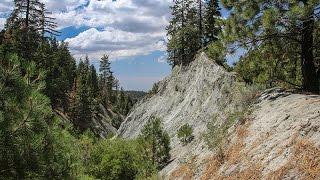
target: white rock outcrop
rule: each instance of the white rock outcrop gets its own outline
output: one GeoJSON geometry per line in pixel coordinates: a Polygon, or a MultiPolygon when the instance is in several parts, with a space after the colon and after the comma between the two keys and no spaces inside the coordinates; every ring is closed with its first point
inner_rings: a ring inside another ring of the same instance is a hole
{"type": "MultiPolygon", "coordinates": [[[[187,68],[175,67],[171,75],[160,82],[157,94],[138,103],[133,109],[119,129],[118,134],[125,138],[136,138],[145,124],[151,116],[155,116],[161,118],[163,123],[164,128],[169,134],[171,138],[171,145],[172,149],[171,153],[173,161],[162,171],[162,174],[168,175],[180,164],[196,156],[204,156],[211,153],[206,147],[203,139],[203,135],[206,131],[208,122],[212,121],[216,116],[223,116],[225,111],[234,111],[241,107],[238,103],[239,101],[237,93],[241,93],[235,90],[236,82],[234,74],[228,72],[222,67],[218,65],[207,57],[205,53],[201,53],[187,68]],[[193,128],[194,141],[184,147],[177,138],[177,130],[185,124],[190,124],[193,128]]],[[[202,159],[197,157],[200,164],[202,159]]]]}
{"type": "Polygon", "coordinates": [[[261,93],[255,104],[251,108],[251,114],[243,120],[235,121],[233,126],[229,128],[221,151],[211,151],[207,147],[203,137],[207,130],[208,123],[220,125],[226,121],[226,116],[243,110],[243,102],[246,98],[246,89],[241,83],[237,82],[234,74],[227,71],[208,58],[205,54],[201,53],[187,68],[175,67],[172,74],[159,83],[159,87],[157,93],[151,97],[143,99],[136,105],[118,130],[118,134],[125,138],[134,138],[138,136],[141,130],[152,115],[161,118],[165,130],[170,134],[172,151],[171,149],[172,160],[160,173],[160,177],[166,179],[199,179],[203,180],[210,179],[316,179],[320,177],[320,95],[314,95],[296,94],[276,88],[271,89],[261,93]],[[177,137],[177,130],[186,123],[193,127],[194,141],[184,146],[180,142],[177,137]]]}

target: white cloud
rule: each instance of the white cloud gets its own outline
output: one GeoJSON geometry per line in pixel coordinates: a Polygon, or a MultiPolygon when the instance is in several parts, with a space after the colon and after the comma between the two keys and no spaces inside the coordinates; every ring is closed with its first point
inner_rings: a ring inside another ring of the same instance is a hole
{"type": "Polygon", "coordinates": [[[3,29],[6,22],[6,19],[4,18],[0,18],[0,31],[3,29]]]}
{"type": "Polygon", "coordinates": [[[90,29],[81,33],[77,36],[73,38],[69,38],[65,40],[69,45],[72,52],[76,57],[82,57],[87,54],[94,59],[100,59],[101,55],[106,53],[110,54],[111,58],[127,57],[128,56],[145,55],[150,53],[153,51],[165,51],[165,41],[164,43],[165,34],[159,33],[134,33],[112,28],[107,28],[99,32],[95,27],[90,29]]]}
{"type": "Polygon", "coordinates": [[[114,2],[110,0],[91,0],[87,6],[79,9],[66,12],[60,12],[54,14],[61,28],[71,26],[84,26],[91,27],[91,29],[81,33],[76,37],[67,39],[66,42],[68,42],[72,52],[77,57],[83,57],[86,53],[93,59],[99,58],[102,54],[106,53],[110,54],[111,57],[116,58],[127,56],[145,55],[150,53],[153,51],[165,51],[166,47],[166,34],[165,27],[167,26],[169,17],[169,8],[170,0],[118,0],[114,2]]]}
{"type": "Polygon", "coordinates": [[[13,0],[1,0],[0,5],[0,12],[6,12],[11,11],[13,3],[13,0]]]}
{"type": "MultiPolygon", "coordinates": [[[[147,54],[153,51],[165,51],[165,40],[166,35],[165,28],[168,23],[169,15],[169,6],[171,0],[86,0],[40,0],[45,3],[49,11],[53,12],[51,16],[55,18],[58,24],[60,30],[67,27],[73,26],[78,27],[85,26],[91,29],[81,33],[77,36],[66,40],[69,44],[71,51],[77,57],[83,56],[83,54],[87,54],[93,58],[100,57],[103,53],[108,53],[115,58],[147,54]]],[[[12,6],[12,0],[1,0],[0,5],[0,10],[9,11],[12,6]]],[[[1,29],[1,20],[0,27],[1,29]]]]}
{"type": "MultiPolygon", "coordinates": [[[[73,10],[78,7],[86,5],[89,1],[90,0],[39,0],[44,3],[45,3],[47,9],[52,12],[64,11],[68,11],[73,10]]],[[[13,0],[1,0],[0,5],[0,12],[4,12],[11,11],[13,7],[13,0]]]]}
{"type": "Polygon", "coordinates": [[[62,11],[68,11],[73,10],[78,7],[81,6],[83,6],[87,4],[89,0],[39,0],[46,4],[46,6],[48,10],[53,12],[62,11]]]}
{"type": "Polygon", "coordinates": [[[168,23],[169,9],[169,3],[165,0],[120,0],[115,1],[109,0],[90,0],[87,6],[82,6],[78,4],[78,8],[74,8],[71,10],[54,12],[52,16],[56,18],[61,29],[62,28],[72,26],[106,27],[107,26],[115,27],[123,30],[130,31],[144,31],[153,30],[161,28],[163,29],[168,23]]]}
{"type": "Polygon", "coordinates": [[[159,63],[166,63],[167,61],[167,54],[164,55],[159,57],[157,60],[159,63]]]}

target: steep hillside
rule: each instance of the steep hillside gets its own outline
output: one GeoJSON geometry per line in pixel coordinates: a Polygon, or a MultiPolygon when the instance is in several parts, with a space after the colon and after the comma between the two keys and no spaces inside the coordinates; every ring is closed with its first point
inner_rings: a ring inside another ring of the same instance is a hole
{"type": "Polygon", "coordinates": [[[320,97],[313,95],[292,94],[277,88],[263,92],[252,106],[248,110],[247,103],[255,93],[236,81],[235,75],[226,71],[202,53],[185,69],[178,67],[174,68],[172,74],[159,83],[158,91],[153,97],[146,98],[136,105],[119,129],[118,134],[125,138],[133,138],[138,136],[142,128],[151,116],[156,116],[161,118],[165,129],[171,137],[172,154],[172,161],[160,172],[160,176],[166,179],[223,179],[228,178],[233,179],[240,178],[244,179],[253,178],[270,178],[279,179],[286,177],[311,178],[319,175],[320,169],[320,156],[319,152],[320,138],[320,97]],[[177,130],[185,124],[190,124],[193,128],[194,140],[190,143],[184,146],[177,137],[177,130]],[[213,142],[213,147],[208,148],[207,142],[213,142]],[[227,129],[223,134],[220,129],[227,129]]]}
{"type": "MultiPolygon", "coordinates": [[[[206,168],[204,172],[200,174],[193,173],[195,178],[204,180],[209,179],[315,179],[320,178],[320,96],[312,95],[293,94],[279,89],[266,90],[259,98],[258,101],[252,108],[252,114],[233,126],[228,131],[226,142],[222,147],[222,151],[216,151],[205,160],[206,168]]],[[[181,177],[186,176],[180,172],[181,177]]],[[[182,169],[178,169],[175,173],[180,171],[182,169]]]]}
{"type": "MultiPolygon", "coordinates": [[[[209,154],[211,153],[206,147],[203,138],[207,128],[207,124],[217,117],[222,117],[215,123],[221,123],[226,112],[233,112],[241,110],[240,98],[239,94],[243,93],[236,82],[235,76],[224,69],[211,60],[202,52],[190,66],[184,69],[180,67],[175,67],[171,75],[159,83],[158,93],[149,98],[146,98],[138,103],[133,110],[128,116],[118,131],[120,135],[126,138],[133,138],[138,136],[142,128],[151,116],[156,116],[161,118],[165,129],[169,134],[171,138],[172,154],[172,161],[163,171],[166,175],[182,162],[195,156],[209,154]],[[189,123],[193,128],[194,141],[184,147],[177,138],[177,131],[182,125],[189,123]]],[[[201,163],[201,157],[198,162],[201,163]]]]}

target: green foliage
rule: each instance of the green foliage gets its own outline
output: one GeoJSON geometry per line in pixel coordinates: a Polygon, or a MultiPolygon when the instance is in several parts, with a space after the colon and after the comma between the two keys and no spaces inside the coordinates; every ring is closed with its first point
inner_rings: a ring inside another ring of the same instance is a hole
{"type": "Polygon", "coordinates": [[[262,45],[255,50],[249,52],[237,62],[235,66],[235,70],[242,79],[248,84],[256,84],[265,86],[269,88],[276,86],[288,87],[286,88],[298,87],[298,88],[302,86],[301,65],[298,58],[294,56],[294,52],[290,52],[290,47],[284,43],[266,43],[262,45]]]}
{"type": "Polygon", "coordinates": [[[54,115],[51,109],[49,99],[39,92],[44,88],[43,77],[41,70],[37,70],[34,63],[21,65],[18,55],[9,55],[1,56],[0,77],[0,97],[1,101],[0,106],[0,149],[1,153],[0,158],[0,177],[3,178],[29,179],[40,178],[58,179],[71,177],[75,177],[81,174],[81,164],[79,157],[78,149],[74,147],[75,140],[67,131],[63,130],[58,127],[59,121],[54,115]],[[20,69],[25,69],[23,76],[20,69]]]}
{"type": "Polygon", "coordinates": [[[192,127],[188,124],[184,124],[186,125],[181,126],[178,131],[177,136],[178,134],[178,137],[183,144],[185,144],[190,143],[193,139],[193,134],[192,136],[193,131],[192,127]]]}
{"type": "Polygon", "coordinates": [[[221,125],[217,124],[217,116],[214,116],[211,122],[208,123],[207,126],[208,129],[204,137],[206,143],[210,149],[218,149],[222,146],[223,146],[227,138],[228,129],[233,126],[236,122],[241,121],[248,115],[249,111],[249,109],[245,109],[245,110],[227,114],[227,117],[221,125]]]}
{"type": "Polygon", "coordinates": [[[5,53],[16,53],[22,60],[22,64],[26,62],[34,62],[37,68],[45,70],[46,75],[44,80],[47,86],[43,90],[44,94],[50,98],[52,107],[57,108],[62,108],[63,111],[68,112],[68,97],[67,92],[71,90],[75,74],[75,67],[76,69],[75,61],[69,52],[67,44],[63,42],[59,42],[54,38],[44,37],[48,34],[54,35],[56,31],[54,30],[56,26],[53,18],[46,17],[45,5],[37,0],[27,0],[31,2],[27,5],[26,0],[20,0],[15,2],[11,16],[7,20],[6,28],[3,34],[3,39],[1,39],[1,44],[3,45],[5,53]],[[27,14],[28,5],[30,6],[27,14]]]}
{"type": "Polygon", "coordinates": [[[154,83],[151,90],[149,90],[149,92],[147,94],[148,97],[150,97],[158,93],[159,89],[159,82],[155,82],[157,83],[154,83]]]}
{"type": "Polygon", "coordinates": [[[224,30],[222,34],[223,39],[228,45],[232,51],[240,47],[244,48],[248,51],[242,63],[238,69],[239,72],[248,70],[248,74],[242,72],[242,75],[246,81],[255,81],[265,83],[271,82],[271,86],[279,84],[285,84],[285,86],[293,86],[297,87],[302,86],[303,90],[319,93],[319,85],[320,73],[318,63],[319,55],[317,46],[320,40],[319,36],[315,36],[319,33],[319,10],[318,12],[319,2],[311,0],[297,1],[278,1],[274,0],[268,1],[252,1],[248,0],[242,1],[225,0],[221,2],[226,8],[230,9],[230,15],[224,22],[224,30]]]}
{"type": "Polygon", "coordinates": [[[136,103],[145,97],[147,93],[143,91],[125,91],[125,93],[129,98],[132,102],[134,104],[136,103]]]}
{"type": "Polygon", "coordinates": [[[189,64],[193,59],[200,47],[200,42],[198,36],[198,32],[196,28],[194,26],[190,25],[186,25],[186,26],[180,28],[175,34],[171,35],[171,38],[167,46],[168,56],[169,54],[169,60],[170,64],[174,66],[177,65],[181,65],[185,66],[189,64]]]}
{"type": "Polygon", "coordinates": [[[142,152],[144,151],[137,141],[128,141],[120,139],[115,139],[113,140],[108,140],[102,141],[95,146],[93,150],[89,159],[88,172],[96,178],[103,179],[117,180],[128,179],[135,179],[140,178],[144,179],[153,174],[156,170],[150,161],[148,163],[148,159],[144,158],[142,152]]]}
{"type": "Polygon", "coordinates": [[[100,72],[99,80],[100,92],[100,102],[106,107],[113,102],[114,102],[114,98],[113,89],[115,82],[114,83],[115,79],[113,76],[113,72],[111,70],[111,64],[109,60],[109,56],[107,55],[103,55],[102,59],[101,57],[99,72],[100,72]]]}
{"type": "MultiPolygon", "coordinates": [[[[32,4],[26,4],[24,0],[15,1],[15,8],[6,25],[6,29],[0,32],[0,179],[92,179],[97,178],[108,179],[145,179],[152,176],[156,172],[156,168],[150,160],[145,157],[144,148],[135,141],[113,140],[100,142],[90,130],[92,119],[98,117],[97,107],[102,89],[107,89],[105,96],[107,109],[115,109],[118,113],[127,114],[132,106],[132,102],[123,90],[119,91],[119,86],[110,69],[110,64],[107,59],[102,67],[102,74],[99,78],[94,66],[89,64],[88,57],[77,66],[74,59],[69,52],[67,44],[63,42],[59,42],[54,38],[46,38],[43,32],[54,33],[54,21],[46,23],[43,3],[31,0],[32,4]],[[54,111],[66,119],[70,118],[73,124],[58,119],[54,111]],[[24,12],[28,5],[32,6],[32,12],[24,12]],[[94,168],[102,171],[91,172],[94,168]],[[37,13],[43,14],[40,18],[37,13]],[[52,28],[49,32],[47,26],[52,28]],[[74,134],[74,129],[79,130],[74,134]]],[[[118,120],[117,127],[122,122],[118,120]]]]}
{"type": "Polygon", "coordinates": [[[202,1],[184,0],[175,0],[171,7],[171,11],[172,17],[167,28],[167,33],[169,41],[167,45],[168,59],[169,64],[173,66],[180,65],[186,66],[193,61],[194,57],[201,48],[210,44],[217,41],[221,30],[219,23],[221,15],[219,5],[217,0],[210,0],[205,3],[205,7],[204,9],[202,1]]]}
{"type": "Polygon", "coordinates": [[[128,114],[130,110],[133,105],[132,101],[131,100],[128,95],[126,95],[124,90],[123,89],[122,87],[120,91],[118,94],[116,106],[117,112],[121,113],[122,115],[126,115],[128,114]]]}
{"type": "Polygon", "coordinates": [[[89,90],[92,97],[96,99],[99,93],[98,78],[96,70],[94,66],[92,65],[90,65],[89,70],[90,68],[89,72],[88,77],[89,75],[88,80],[89,90]]]}
{"type": "Polygon", "coordinates": [[[221,41],[216,41],[207,46],[207,55],[212,59],[218,64],[228,69],[229,67],[226,62],[226,58],[227,50],[224,46],[221,41]]]}
{"type": "Polygon", "coordinates": [[[219,6],[219,1],[217,0],[208,0],[206,3],[204,15],[204,40],[205,46],[209,45],[209,44],[214,42],[218,42],[218,37],[221,31],[221,27],[219,26],[221,15],[220,10],[221,12],[221,8],[219,6]]]}
{"type": "Polygon", "coordinates": [[[162,126],[161,119],[152,116],[144,127],[141,132],[141,134],[139,137],[139,143],[141,143],[143,147],[146,158],[154,165],[159,169],[160,169],[166,165],[166,164],[170,159],[170,138],[167,132],[164,131],[162,126]]]}
{"type": "Polygon", "coordinates": [[[224,112],[223,115],[215,115],[213,116],[211,121],[207,124],[207,131],[204,135],[204,139],[209,148],[218,150],[222,148],[226,140],[227,140],[228,130],[237,123],[241,124],[245,122],[245,121],[252,112],[252,105],[255,101],[259,93],[264,87],[254,85],[250,86],[245,86],[241,85],[236,87],[241,95],[239,100],[241,104],[240,105],[241,109],[237,111],[231,112],[224,112]],[[222,119],[218,121],[218,118],[222,119]]]}
{"type": "Polygon", "coordinates": [[[51,127],[47,136],[47,144],[44,150],[46,159],[45,158],[46,164],[46,172],[47,170],[46,177],[49,178],[62,179],[69,178],[75,178],[80,177],[85,175],[84,172],[83,161],[82,159],[83,153],[78,139],[71,135],[67,129],[64,130],[60,128],[59,123],[62,123],[58,119],[55,124],[51,125],[51,127]]]}
{"type": "Polygon", "coordinates": [[[40,44],[40,46],[36,52],[35,57],[38,63],[38,67],[42,68],[46,70],[46,78],[45,76],[46,87],[44,90],[45,95],[46,95],[50,98],[53,108],[62,108],[65,112],[69,112],[69,98],[67,92],[70,92],[76,75],[76,66],[74,58],[71,55],[69,51],[66,43],[59,43],[54,39],[52,40],[48,40],[40,44]]]}
{"type": "Polygon", "coordinates": [[[88,57],[86,57],[85,61],[80,61],[77,72],[77,76],[76,87],[74,94],[74,98],[72,106],[71,117],[73,122],[76,127],[80,132],[84,132],[86,130],[91,127],[92,120],[95,112],[96,106],[94,103],[94,96],[93,92],[94,88],[94,83],[91,81],[93,80],[91,71],[95,69],[90,68],[89,61],[88,57]]]}
{"type": "Polygon", "coordinates": [[[180,65],[188,65],[192,61],[195,54],[201,47],[201,40],[199,36],[199,30],[197,27],[197,10],[193,1],[189,0],[176,0],[172,6],[171,5],[172,17],[169,24],[167,28],[167,33],[169,40],[167,47],[168,57],[169,64],[173,66],[180,65]]]}

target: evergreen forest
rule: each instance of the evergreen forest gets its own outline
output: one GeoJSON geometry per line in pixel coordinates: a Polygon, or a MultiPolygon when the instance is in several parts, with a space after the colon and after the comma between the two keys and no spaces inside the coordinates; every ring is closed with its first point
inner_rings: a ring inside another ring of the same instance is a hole
{"type": "MultiPolygon", "coordinates": [[[[136,102],[141,99],[144,93],[124,90],[112,71],[111,61],[108,54],[101,55],[99,68],[92,65],[88,56],[82,59],[75,59],[71,54],[67,43],[56,39],[62,33],[57,29],[58,25],[48,12],[44,3],[38,0],[14,0],[14,8],[6,22],[5,27],[0,33],[0,179],[108,179],[112,180],[137,179],[156,179],[157,173],[170,162],[170,137],[164,129],[160,118],[152,116],[137,139],[127,140],[114,135],[136,102]],[[102,131],[96,127],[102,120],[110,125],[102,131]]],[[[236,72],[238,79],[250,85],[254,84],[268,88],[277,86],[296,89],[302,92],[320,94],[320,4],[318,0],[244,0],[240,1],[228,0],[174,0],[170,8],[171,18],[166,29],[168,41],[167,46],[168,62],[173,68],[176,66],[187,67],[199,52],[204,51],[217,63],[229,71],[236,72]],[[239,60],[232,65],[227,63],[227,56],[238,53],[242,52],[239,60]],[[230,15],[222,18],[221,8],[226,9],[230,15]]],[[[157,92],[157,83],[145,98],[157,92]]],[[[192,131],[183,141],[189,141],[192,131]]]]}

